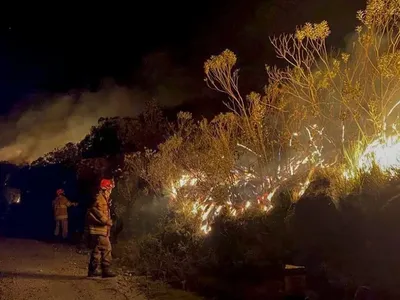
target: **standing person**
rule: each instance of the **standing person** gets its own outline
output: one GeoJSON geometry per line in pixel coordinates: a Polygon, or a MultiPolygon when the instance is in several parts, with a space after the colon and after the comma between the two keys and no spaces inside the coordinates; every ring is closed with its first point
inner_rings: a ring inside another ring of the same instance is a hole
{"type": "Polygon", "coordinates": [[[70,201],[65,197],[65,193],[63,189],[58,189],[56,192],[57,196],[52,202],[54,217],[56,223],[54,233],[55,236],[58,236],[60,232],[60,228],[61,226],[62,234],[62,238],[66,239],[68,235],[68,207],[75,206],[79,205],[70,201]]]}
{"type": "Polygon", "coordinates": [[[102,179],[100,183],[100,190],[96,196],[95,201],[91,207],[88,210],[86,218],[87,224],[87,230],[89,234],[89,241],[91,252],[88,270],[88,277],[95,277],[102,276],[104,279],[117,276],[110,270],[111,261],[112,261],[110,237],[110,231],[112,224],[110,209],[111,203],[110,197],[114,184],[112,180],[106,179],[102,179]],[[101,272],[98,268],[101,267],[101,272]]]}

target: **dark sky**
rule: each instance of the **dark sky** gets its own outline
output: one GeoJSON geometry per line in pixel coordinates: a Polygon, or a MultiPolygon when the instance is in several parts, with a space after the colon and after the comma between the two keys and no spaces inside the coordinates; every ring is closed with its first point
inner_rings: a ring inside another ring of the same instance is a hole
{"type": "Polygon", "coordinates": [[[37,90],[65,91],[71,88],[93,87],[104,77],[111,77],[119,81],[127,81],[139,64],[143,55],[156,49],[173,48],[178,50],[188,44],[189,40],[196,36],[198,29],[202,27],[206,20],[213,18],[217,9],[216,1],[205,0],[200,2],[192,1],[183,2],[179,1],[142,1],[140,6],[133,1],[120,6],[114,1],[102,6],[61,6],[57,9],[36,6],[23,12],[19,10],[10,11],[10,16],[4,11],[0,30],[0,93],[3,113],[15,101],[27,93],[37,90]]]}
{"type": "Polygon", "coordinates": [[[33,93],[42,91],[65,92],[74,88],[95,88],[104,77],[113,78],[118,82],[133,84],[133,74],[139,72],[142,58],[145,54],[160,50],[170,53],[175,62],[192,67],[196,80],[201,80],[201,62],[210,55],[223,50],[228,47],[239,53],[247,65],[259,65],[261,70],[266,62],[273,54],[268,45],[268,34],[275,33],[283,29],[293,30],[298,21],[303,22],[314,16],[317,20],[333,18],[340,32],[340,36],[354,28],[355,10],[362,8],[364,0],[353,0],[350,5],[343,0],[241,0],[234,1],[222,0],[204,0],[202,1],[133,1],[122,5],[114,1],[107,3],[102,6],[63,5],[59,1],[56,9],[49,6],[17,7],[13,11],[2,8],[0,26],[0,97],[1,105],[0,114],[4,114],[18,101],[33,93]]]}

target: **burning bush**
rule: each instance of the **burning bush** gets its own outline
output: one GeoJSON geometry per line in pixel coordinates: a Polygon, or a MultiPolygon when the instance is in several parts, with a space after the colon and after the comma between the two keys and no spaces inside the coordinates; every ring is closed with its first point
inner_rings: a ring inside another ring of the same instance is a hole
{"type": "MultiPolygon", "coordinates": [[[[270,266],[294,257],[294,250],[309,252],[320,250],[320,260],[343,266],[332,251],[336,246],[344,255],[346,247],[341,247],[340,238],[351,240],[340,232],[349,222],[348,208],[357,202],[352,195],[363,195],[361,202],[377,198],[377,192],[395,180],[399,169],[400,139],[397,130],[400,87],[400,3],[396,0],[371,0],[364,11],[357,13],[361,25],[357,28],[350,48],[345,51],[328,51],[325,41],[331,30],[326,22],[315,24],[308,23],[298,28],[295,33],[270,39],[278,56],[287,62],[287,68],[267,67],[268,81],[264,94],[252,93],[246,97],[240,94],[235,54],[228,50],[207,60],[204,66],[207,84],[213,89],[226,94],[228,98],[226,104],[231,112],[217,116],[212,120],[195,121],[189,113],[180,113],[173,128],[173,134],[154,151],[148,150],[125,156],[125,166],[146,182],[149,190],[157,195],[169,198],[169,211],[154,234],[137,243],[144,270],[152,275],[182,282],[195,278],[199,270],[213,266],[268,262],[270,266]],[[330,178],[330,187],[321,187],[322,193],[304,194],[316,175],[330,178]],[[319,241],[311,241],[311,235],[320,223],[330,223],[318,229],[319,241]],[[310,216],[315,210],[326,215],[313,223],[310,216]],[[285,227],[291,223],[309,221],[307,226],[285,227]],[[297,214],[295,219],[290,218],[292,213],[297,214]],[[240,244],[246,239],[246,247],[240,244]],[[309,237],[309,243],[303,243],[309,237]],[[290,245],[289,240],[297,245],[290,245]]],[[[374,202],[374,212],[383,207],[390,195],[374,202]]],[[[358,207],[360,222],[366,222],[370,215],[358,207]]],[[[359,230],[354,230],[352,237],[354,245],[359,230]]],[[[364,234],[361,243],[367,239],[364,234]]]]}
{"type": "Polygon", "coordinates": [[[328,23],[313,24],[307,23],[294,33],[270,39],[278,55],[289,64],[285,69],[267,67],[268,83],[263,96],[254,92],[244,98],[239,91],[238,70],[234,69],[236,57],[229,49],[205,62],[206,83],[212,88],[229,96],[226,104],[232,113],[219,115],[211,121],[203,120],[196,124],[186,112],[179,115],[175,134],[159,147],[159,152],[147,153],[146,178],[155,187],[167,190],[176,209],[193,213],[199,217],[201,231],[208,233],[213,218],[223,212],[234,216],[254,206],[268,212],[272,207],[271,201],[276,191],[285,186],[290,186],[294,200],[303,194],[316,169],[325,169],[329,173],[334,174],[338,184],[352,186],[340,192],[352,192],[363,173],[371,173],[374,164],[384,175],[394,176],[392,169],[398,167],[399,138],[396,129],[397,119],[396,110],[400,88],[397,59],[400,40],[399,22],[400,8],[398,1],[384,0],[375,0],[368,3],[366,10],[358,13],[360,25],[356,30],[354,41],[349,53],[328,51],[325,41],[330,32],[328,23]],[[301,183],[293,184],[293,178],[301,183]]]}

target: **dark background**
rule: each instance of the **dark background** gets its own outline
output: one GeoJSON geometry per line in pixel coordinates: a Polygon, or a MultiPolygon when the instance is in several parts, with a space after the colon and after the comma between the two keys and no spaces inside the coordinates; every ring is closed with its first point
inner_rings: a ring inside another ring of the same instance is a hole
{"type": "MultiPolygon", "coordinates": [[[[202,64],[211,55],[228,48],[238,54],[242,75],[241,83],[245,92],[251,89],[258,90],[265,84],[264,65],[277,63],[268,39],[270,35],[293,31],[295,27],[307,21],[316,22],[326,19],[332,27],[331,46],[345,46],[343,37],[354,29],[356,22],[355,13],[366,5],[364,0],[347,1],[343,0],[239,0],[235,1],[219,0],[197,1],[133,1],[122,4],[117,1],[79,5],[72,2],[59,2],[55,5],[40,3],[31,4],[13,3],[13,7],[3,6],[0,15],[0,90],[1,103],[0,112],[4,116],[15,106],[25,101],[30,95],[43,92],[58,92],[65,93],[72,89],[85,89],[96,90],[105,78],[112,78],[118,84],[151,88],[145,84],[161,63],[155,59],[150,72],[144,72],[146,55],[157,52],[166,54],[169,61],[168,68],[179,68],[184,77],[192,77],[193,88],[186,102],[199,102],[198,98],[205,97],[202,64]]],[[[212,93],[208,102],[202,105],[211,106],[216,96],[212,93]]],[[[193,110],[200,109],[198,104],[187,107],[193,110]]]]}

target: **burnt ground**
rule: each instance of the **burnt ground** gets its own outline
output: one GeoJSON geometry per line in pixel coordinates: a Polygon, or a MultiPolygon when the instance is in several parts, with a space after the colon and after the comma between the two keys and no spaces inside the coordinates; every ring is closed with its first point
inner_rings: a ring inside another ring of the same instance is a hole
{"type": "Polygon", "coordinates": [[[46,243],[33,240],[0,238],[0,300],[39,299],[75,300],[73,299],[90,300],[128,299],[139,300],[147,298],[139,292],[131,278],[121,275],[115,278],[109,279],[98,278],[94,279],[86,279],[88,256],[77,253],[73,247],[63,245],[46,243]]]}

